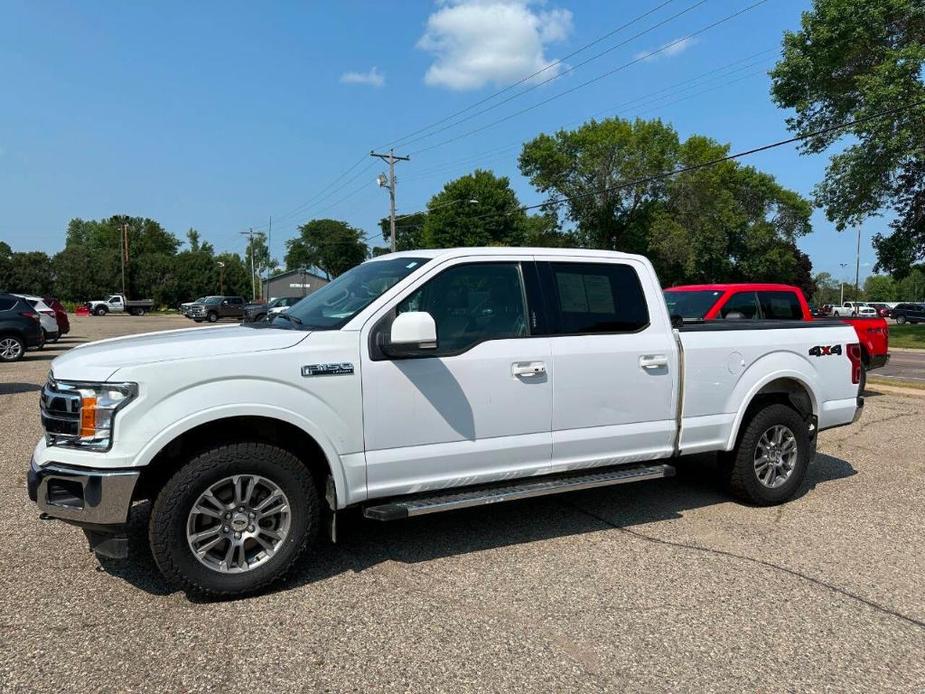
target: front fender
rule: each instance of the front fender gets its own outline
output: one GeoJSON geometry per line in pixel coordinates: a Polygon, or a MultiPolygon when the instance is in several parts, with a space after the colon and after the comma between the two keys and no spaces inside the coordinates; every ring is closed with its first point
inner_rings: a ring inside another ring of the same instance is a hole
{"type": "Polygon", "coordinates": [[[729,452],[734,447],[748,407],[759,392],[771,382],[781,379],[790,379],[801,385],[808,393],[812,406],[813,414],[819,415],[819,386],[817,373],[803,357],[793,352],[782,350],[765,355],[751,363],[741,374],[727,401],[727,412],[736,412],[724,449],[729,452]]]}
{"type": "MultiPolygon", "coordinates": [[[[365,498],[365,467],[361,438],[357,442],[356,431],[363,431],[338,415],[334,408],[317,395],[288,383],[264,379],[240,378],[202,383],[178,390],[160,398],[148,408],[139,407],[139,421],[125,421],[121,427],[126,444],[138,443],[139,447],[133,466],[146,466],[167,445],[185,433],[204,424],[238,416],[255,416],[278,420],[296,426],[316,441],[327,459],[335,486],[339,507],[365,498]]],[[[128,407],[124,414],[129,415],[131,411],[128,407]]]]}

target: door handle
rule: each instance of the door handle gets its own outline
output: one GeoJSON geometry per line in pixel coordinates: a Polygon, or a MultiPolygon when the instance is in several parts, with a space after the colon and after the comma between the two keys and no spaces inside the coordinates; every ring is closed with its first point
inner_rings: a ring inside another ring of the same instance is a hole
{"type": "Polygon", "coordinates": [[[667,356],[662,354],[656,354],[654,355],[644,355],[640,356],[639,361],[640,367],[644,369],[652,369],[666,367],[669,365],[667,356]]]}
{"type": "Polygon", "coordinates": [[[538,361],[532,362],[516,362],[512,364],[512,375],[516,377],[535,377],[543,375],[546,373],[546,366],[544,362],[538,361]]]}

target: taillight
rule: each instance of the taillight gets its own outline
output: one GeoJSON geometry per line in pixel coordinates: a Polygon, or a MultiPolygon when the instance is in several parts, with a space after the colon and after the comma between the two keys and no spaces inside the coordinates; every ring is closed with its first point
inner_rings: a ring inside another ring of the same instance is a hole
{"type": "Polygon", "coordinates": [[[20,315],[27,318],[30,318],[36,321],[40,320],[38,314],[32,311],[21,311],[20,315]]]}
{"type": "Polygon", "coordinates": [[[55,315],[55,311],[51,310],[42,309],[41,312],[42,313],[46,315],[53,316],[55,315]]]}
{"type": "Polygon", "coordinates": [[[851,364],[851,375],[853,384],[860,384],[862,363],[861,354],[861,349],[859,343],[852,343],[847,345],[846,352],[851,364]]]}

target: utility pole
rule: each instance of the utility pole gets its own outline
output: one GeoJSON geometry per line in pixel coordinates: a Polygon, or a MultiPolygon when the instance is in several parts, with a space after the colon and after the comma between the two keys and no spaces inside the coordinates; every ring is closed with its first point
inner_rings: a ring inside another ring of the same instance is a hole
{"type": "Polygon", "coordinates": [[[246,232],[238,232],[249,237],[250,258],[252,282],[252,297],[255,302],[257,297],[256,290],[256,277],[254,259],[254,248],[253,239],[254,233],[252,227],[246,232]]]}
{"type": "Polygon", "coordinates": [[[128,223],[124,221],[120,228],[121,234],[121,272],[122,294],[125,298],[125,268],[128,263],[128,255],[129,251],[128,244],[128,223]]]}
{"type": "Polygon", "coordinates": [[[266,295],[265,300],[269,302],[269,285],[271,269],[270,265],[272,264],[271,238],[272,230],[272,215],[270,215],[269,219],[267,241],[267,249],[268,261],[266,271],[266,295]]]}
{"type": "Polygon", "coordinates": [[[394,169],[396,161],[410,161],[410,157],[406,156],[396,156],[391,148],[387,154],[370,151],[370,156],[377,157],[388,163],[389,167],[389,174],[387,179],[382,173],[377,179],[379,186],[389,189],[390,201],[390,251],[395,253],[396,247],[396,179],[394,169]]]}
{"type": "Polygon", "coordinates": [[[860,256],[861,232],[860,225],[857,230],[857,242],[856,265],[856,279],[855,284],[856,296],[856,300],[860,297],[859,288],[859,278],[860,256]]]}
{"type": "Polygon", "coordinates": [[[846,263],[840,263],[840,265],[842,272],[839,277],[840,283],[841,296],[839,304],[842,305],[844,304],[844,280],[843,275],[845,268],[849,265],[846,263]]]}

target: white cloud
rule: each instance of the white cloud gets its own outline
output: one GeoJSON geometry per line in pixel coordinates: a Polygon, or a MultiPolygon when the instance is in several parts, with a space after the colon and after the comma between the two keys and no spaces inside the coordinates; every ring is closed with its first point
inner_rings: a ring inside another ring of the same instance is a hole
{"type": "Polygon", "coordinates": [[[650,61],[677,56],[698,43],[697,37],[684,37],[686,38],[677,39],[670,41],[655,49],[650,49],[636,53],[634,59],[642,59],[646,61],[650,61]],[[660,51],[653,54],[655,50],[660,51]]]}
{"type": "MultiPolygon", "coordinates": [[[[418,40],[417,47],[434,54],[434,61],[425,74],[425,83],[430,86],[446,87],[455,90],[477,89],[488,83],[506,85],[550,65],[554,61],[546,57],[545,52],[548,44],[564,40],[572,31],[572,12],[562,9],[542,10],[534,7],[537,3],[532,0],[438,0],[439,8],[427,18],[425,34],[418,40]]],[[[557,74],[561,66],[557,65],[544,72],[538,79],[546,79],[557,74]]]]}
{"type": "Polygon", "coordinates": [[[356,72],[354,71],[343,73],[340,78],[341,82],[347,84],[354,84],[370,86],[378,88],[385,85],[385,77],[384,73],[379,72],[378,68],[375,66],[366,72],[356,72]]]}

